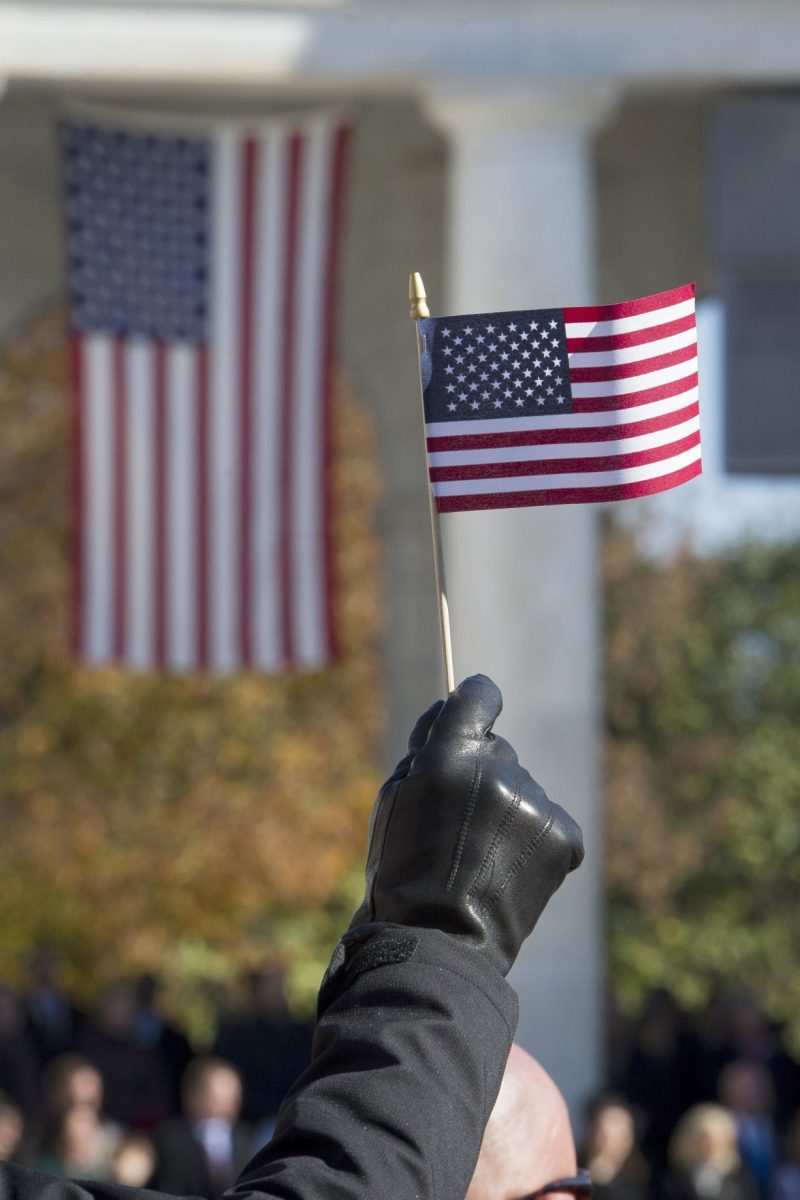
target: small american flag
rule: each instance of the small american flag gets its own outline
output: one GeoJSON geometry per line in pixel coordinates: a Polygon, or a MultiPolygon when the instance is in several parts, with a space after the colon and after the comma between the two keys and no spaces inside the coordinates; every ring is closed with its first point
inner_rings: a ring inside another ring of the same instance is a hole
{"type": "Polygon", "coordinates": [[[177,129],[116,118],[75,119],[61,127],[69,256],[75,437],[76,573],[75,643],[79,653],[93,663],[123,662],[137,669],[315,668],[324,664],[335,650],[331,598],[329,405],[334,276],[347,131],[337,119],[326,116],[250,128],[228,124],[177,129]]]}
{"type": "Polygon", "coordinates": [[[419,323],[428,462],[431,485],[440,512],[476,509],[617,500],[671,489],[701,473],[694,285],[689,286],[620,304],[420,319],[419,323]]]}

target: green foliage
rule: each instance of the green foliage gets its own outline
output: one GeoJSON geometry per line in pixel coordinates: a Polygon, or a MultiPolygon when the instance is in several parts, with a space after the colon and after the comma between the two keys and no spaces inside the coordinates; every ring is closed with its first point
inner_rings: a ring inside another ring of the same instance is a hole
{"type": "Polygon", "coordinates": [[[715,979],[755,990],[774,1017],[794,1023],[794,1037],[800,1037],[800,625],[800,545],[742,545],[719,557],[703,560],[686,552],[665,566],[638,555],[632,536],[611,525],[605,537],[609,927],[612,980],[625,1007],[635,1010],[649,986],[670,986],[690,1007],[702,1002],[715,979]]]}
{"type": "Polygon", "coordinates": [[[233,678],[171,678],[77,667],[68,656],[68,413],[65,394],[66,364],[61,322],[57,314],[42,321],[0,361],[0,648],[0,897],[4,936],[0,944],[0,979],[19,979],[26,956],[38,942],[56,944],[63,953],[69,986],[86,1003],[96,988],[132,971],[155,970],[163,976],[172,1005],[188,1018],[200,1040],[209,1032],[212,1006],[241,971],[272,957],[288,963],[292,997],[308,1009],[338,929],[358,901],[356,878],[364,856],[367,816],[376,790],[381,726],[378,681],[380,618],[378,540],[373,527],[378,492],[372,432],[363,412],[339,387],[335,432],[337,513],[335,536],[342,642],[342,658],[328,671],[268,679],[247,673],[233,678]]]}

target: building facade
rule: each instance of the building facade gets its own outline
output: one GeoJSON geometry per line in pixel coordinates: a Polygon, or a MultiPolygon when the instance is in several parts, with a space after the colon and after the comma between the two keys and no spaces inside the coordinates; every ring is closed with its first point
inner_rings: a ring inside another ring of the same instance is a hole
{"type": "MultiPolygon", "coordinates": [[[[732,93],[792,92],[800,77],[800,10],[781,0],[549,0],[357,2],[191,2],[11,3],[0,4],[0,331],[4,337],[64,287],[54,122],[65,103],[77,100],[160,111],[259,115],[332,104],[351,114],[355,130],[340,299],[339,358],[356,393],[374,412],[385,481],[381,520],[388,605],[385,662],[388,726],[387,762],[396,758],[414,717],[442,688],[414,341],[407,315],[406,286],[409,270],[423,272],[433,313],[617,301],[697,280],[699,297],[716,295],[722,273],[708,232],[709,124],[720,101],[732,93]]],[[[598,511],[594,506],[447,515],[443,522],[457,677],[481,669],[498,680],[507,706],[498,726],[549,793],[573,812],[586,830],[587,864],[556,898],[512,975],[522,1001],[519,1040],[553,1072],[575,1110],[602,1080],[603,1006],[602,822],[600,808],[600,604],[597,557],[598,511]]]]}

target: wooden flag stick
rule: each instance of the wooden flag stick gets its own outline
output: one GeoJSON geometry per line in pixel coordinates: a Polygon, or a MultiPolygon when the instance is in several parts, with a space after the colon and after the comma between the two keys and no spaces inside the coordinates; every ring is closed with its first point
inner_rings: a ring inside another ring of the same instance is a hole
{"type": "MultiPolygon", "coordinates": [[[[438,600],[440,630],[444,669],[447,692],[452,693],[455,687],[450,626],[439,516],[435,498],[429,481],[428,492],[434,559],[435,578],[438,600]]],[[[409,286],[410,318],[416,322],[421,318],[430,316],[423,282],[420,273],[413,273],[410,277],[409,286]]],[[[421,350],[419,325],[416,324],[418,358],[420,363],[420,388],[423,405],[423,432],[425,423],[423,385],[421,371],[421,350]]]]}

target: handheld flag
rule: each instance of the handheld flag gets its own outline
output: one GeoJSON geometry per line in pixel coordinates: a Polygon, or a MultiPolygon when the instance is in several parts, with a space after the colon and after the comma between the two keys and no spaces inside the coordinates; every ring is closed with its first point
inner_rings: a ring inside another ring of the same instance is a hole
{"type": "Polygon", "coordinates": [[[431,488],[439,512],[617,500],[668,490],[701,474],[694,285],[687,286],[630,302],[609,305],[424,318],[418,321],[427,454],[431,488]]]}

